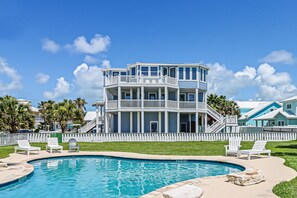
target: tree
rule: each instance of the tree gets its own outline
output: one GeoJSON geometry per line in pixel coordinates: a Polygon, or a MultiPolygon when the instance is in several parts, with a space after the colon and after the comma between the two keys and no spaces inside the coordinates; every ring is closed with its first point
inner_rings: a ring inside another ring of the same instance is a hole
{"type": "Polygon", "coordinates": [[[28,104],[22,104],[17,101],[17,99],[11,96],[7,96],[3,97],[0,97],[0,124],[1,130],[4,130],[12,132],[17,132],[17,130],[22,129],[33,129],[34,127],[34,116],[31,110],[30,109],[30,105],[28,104]]]}
{"type": "Polygon", "coordinates": [[[220,96],[219,96],[215,94],[210,94],[208,97],[207,101],[208,105],[212,107],[214,109],[219,113],[224,116],[229,115],[237,115],[239,118],[240,116],[240,111],[238,106],[235,102],[231,100],[227,100],[226,98],[227,97],[222,95],[220,96]]]}
{"type": "Polygon", "coordinates": [[[42,117],[44,120],[44,122],[45,126],[49,126],[49,128],[47,129],[51,130],[53,129],[54,121],[54,116],[55,102],[51,100],[47,100],[49,101],[42,101],[38,104],[39,112],[40,112],[42,117]]]}
{"type": "Polygon", "coordinates": [[[84,113],[86,111],[86,107],[84,106],[88,103],[84,100],[86,99],[83,99],[79,97],[80,98],[75,99],[74,101],[76,105],[77,108],[82,110],[84,113]]]}

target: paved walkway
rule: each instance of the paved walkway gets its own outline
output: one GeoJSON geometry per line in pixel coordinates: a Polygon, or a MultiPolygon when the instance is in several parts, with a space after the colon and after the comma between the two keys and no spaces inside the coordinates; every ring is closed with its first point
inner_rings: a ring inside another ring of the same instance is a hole
{"type": "Polygon", "coordinates": [[[31,173],[34,169],[31,165],[26,163],[26,162],[31,160],[58,156],[81,155],[102,155],[124,157],[142,159],[189,159],[210,160],[227,162],[239,164],[249,169],[262,169],[265,176],[266,181],[256,185],[242,187],[226,182],[226,176],[210,177],[190,180],[165,187],[157,190],[142,197],[147,197],[162,198],[162,192],[187,183],[192,183],[204,189],[204,193],[203,198],[215,198],[219,197],[238,198],[255,198],[257,197],[266,198],[276,197],[272,192],[273,185],[274,186],[282,181],[287,181],[292,179],[297,176],[297,172],[290,168],[283,165],[284,159],[276,157],[267,158],[267,156],[250,160],[246,160],[246,158],[238,159],[234,157],[216,156],[182,156],[160,155],[153,155],[119,152],[90,152],[68,153],[66,150],[61,153],[56,153],[50,154],[45,151],[41,151],[40,154],[32,154],[28,156],[24,154],[12,154],[7,158],[0,160],[10,164],[8,168],[0,168],[0,185],[7,182],[23,177],[31,173]]]}

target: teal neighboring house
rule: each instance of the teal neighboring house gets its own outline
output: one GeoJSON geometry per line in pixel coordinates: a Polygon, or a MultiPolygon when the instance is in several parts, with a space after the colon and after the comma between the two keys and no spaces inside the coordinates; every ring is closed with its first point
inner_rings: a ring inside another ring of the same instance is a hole
{"type": "Polygon", "coordinates": [[[278,102],[265,102],[261,103],[254,108],[242,114],[240,118],[238,120],[238,125],[241,126],[254,126],[256,127],[267,126],[268,122],[267,120],[257,120],[257,118],[275,111],[279,109],[281,109],[282,105],[278,102]]]}
{"type": "Polygon", "coordinates": [[[265,123],[265,126],[297,126],[297,96],[295,96],[282,101],[283,107],[276,110],[258,117],[254,119],[257,122],[265,123]]]}

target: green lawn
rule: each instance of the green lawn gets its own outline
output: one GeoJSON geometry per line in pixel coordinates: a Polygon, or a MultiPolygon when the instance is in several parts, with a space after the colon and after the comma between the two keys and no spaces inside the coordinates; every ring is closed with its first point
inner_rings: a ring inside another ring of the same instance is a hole
{"type": "MultiPolygon", "coordinates": [[[[114,143],[80,143],[82,151],[117,151],[130,152],[150,154],[179,155],[224,155],[224,145],[228,142],[118,142],[114,143]]],[[[297,171],[297,141],[292,141],[290,142],[269,142],[267,145],[267,149],[272,149],[272,155],[276,156],[280,156],[286,160],[285,164],[290,167],[297,171]]],[[[283,182],[274,187],[273,192],[277,195],[283,198],[297,198],[297,178],[296,178],[288,182],[283,182]]],[[[13,146],[8,146],[4,147],[0,147],[0,158],[8,157],[8,154],[13,152],[13,146]]],[[[242,142],[242,146],[241,149],[247,149],[252,147],[253,142],[242,142]]],[[[34,143],[33,146],[38,146],[43,148],[41,149],[45,149],[45,143],[34,143]]],[[[67,148],[67,144],[63,143],[64,148],[67,148]]]]}

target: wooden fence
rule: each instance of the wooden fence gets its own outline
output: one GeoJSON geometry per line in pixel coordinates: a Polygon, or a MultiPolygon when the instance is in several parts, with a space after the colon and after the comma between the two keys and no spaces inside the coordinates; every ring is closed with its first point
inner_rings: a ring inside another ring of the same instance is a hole
{"type": "MultiPolygon", "coordinates": [[[[229,139],[229,137],[241,137],[243,141],[268,140],[266,141],[284,141],[297,140],[297,133],[289,132],[291,133],[281,133],[265,132],[260,133],[218,133],[214,134],[210,133],[200,133],[196,134],[182,133],[177,134],[175,133],[120,133],[122,134],[115,133],[103,134],[105,133],[93,134],[63,134],[62,138],[63,142],[68,142],[70,138],[75,138],[79,142],[144,142],[149,141],[164,142],[187,141],[225,141],[229,139]]],[[[16,140],[27,139],[31,142],[46,142],[48,137],[50,137],[50,134],[28,133],[30,134],[12,134],[4,136],[0,136],[0,145],[11,145],[16,144],[16,140]]]]}

